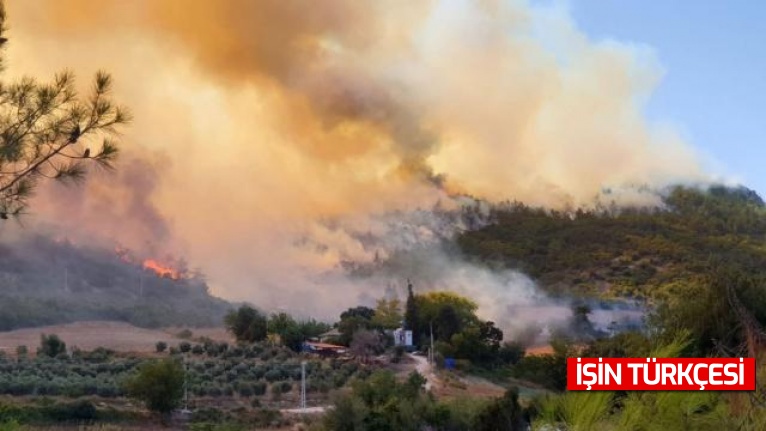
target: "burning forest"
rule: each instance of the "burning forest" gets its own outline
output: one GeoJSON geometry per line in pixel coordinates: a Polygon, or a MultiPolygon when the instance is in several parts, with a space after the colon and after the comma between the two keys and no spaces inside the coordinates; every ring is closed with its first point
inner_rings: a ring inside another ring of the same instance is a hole
{"type": "MultiPolygon", "coordinates": [[[[350,302],[369,301],[381,287],[353,281],[343,269],[348,262],[367,263],[396,250],[451,239],[462,229],[476,229],[490,206],[510,200],[556,210],[597,207],[599,201],[623,207],[661,206],[660,190],[672,182],[704,183],[712,177],[702,169],[692,148],[674,133],[656,128],[643,117],[641,102],[659,80],[655,57],[631,45],[589,41],[567,16],[523,2],[425,2],[401,9],[361,2],[334,1],[323,10],[293,8],[267,1],[194,2],[179,15],[174,1],[120,3],[79,1],[76,9],[53,1],[36,4],[9,1],[14,43],[7,50],[10,77],[71,67],[79,76],[101,66],[114,74],[114,96],[131,108],[133,123],[121,132],[123,154],[114,173],[94,171],[80,188],[54,184],[41,189],[26,223],[54,225],[76,240],[117,242],[143,256],[140,265],[165,277],[183,279],[186,275],[164,255],[182,256],[205,271],[212,292],[229,298],[331,317],[350,302]],[[474,221],[441,228],[445,215],[473,205],[483,201],[474,221]],[[365,234],[388,242],[379,248],[366,246],[365,234]],[[542,27],[557,36],[543,42],[537,36],[542,27]],[[111,56],[115,45],[134,47],[111,56]]],[[[396,273],[397,282],[418,274],[396,273]]]]}
{"type": "MultiPolygon", "coordinates": [[[[650,429],[639,421],[656,417],[668,429],[713,423],[708,429],[763,429],[763,384],[751,395],[605,396],[582,398],[567,392],[567,357],[591,370],[605,357],[756,357],[746,365],[761,370],[765,324],[766,206],[757,192],[740,185],[684,128],[662,118],[669,93],[654,97],[665,75],[658,50],[580,27],[581,2],[509,0],[362,1],[178,0],[0,0],[0,43],[3,74],[0,89],[0,330],[91,320],[113,320],[147,328],[226,326],[232,345],[182,331],[177,346],[158,340],[150,361],[71,349],[54,334],[42,335],[37,360],[20,347],[12,363],[1,357],[0,394],[138,398],[166,419],[180,404],[180,382],[207,405],[228,406],[213,421],[242,414],[242,429],[294,413],[280,404],[300,378],[302,409],[309,391],[324,403],[318,429],[497,429],[650,429]],[[473,405],[450,404],[449,382],[471,386],[470,373],[483,375],[504,395],[473,405]],[[166,373],[174,398],[154,403],[155,373],[166,373]],[[47,366],[70,361],[79,386],[74,389],[47,366]],[[307,360],[318,342],[337,347],[340,358],[307,360]],[[537,399],[519,403],[518,383],[537,399]],[[36,367],[53,377],[29,376],[36,367]],[[428,350],[428,360],[411,353],[428,350]]],[[[719,111],[702,126],[727,125],[726,144],[740,137],[751,109],[734,110],[710,96],[719,111]]],[[[693,111],[703,109],[703,96],[721,91],[703,79],[712,63],[717,49],[705,50],[705,68],[693,62],[693,111]]],[[[724,46],[726,39],[716,33],[714,42],[694,41],[693,47],[724,46]]],[[[684,25],[696,22],[697,4],[683,11],[684,25]]],[[[702,35],[724,23],[707,19],[702,35]]],[[[758,68],[754,52],[746,52],[747,67],[758,68]]],[[[96,406],[75,410],[93,419],[96,406]]],[[[736,88],[745,73],[720,86],[736,88]]],[[[740,98],[758,94],[757,81],[740,98]]]]}

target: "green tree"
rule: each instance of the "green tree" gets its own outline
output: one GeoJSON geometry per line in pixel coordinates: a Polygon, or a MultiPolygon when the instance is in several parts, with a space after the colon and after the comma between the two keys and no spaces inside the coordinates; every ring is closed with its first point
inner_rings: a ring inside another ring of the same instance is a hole
{"type": "Polygon", "coordinates": [[[434,334],[436,340],[449,340],[462,329],[463,323],[451,305],[446,305],[439,310],[435,319],[433,320],[434,334]]]}
{"type": "Polygon", "coordinates": [[[288,314],[284,312],[280,312],[278,313],[274,313],[269,317],[268,326],[268,332],[276,334],[282,336],[288,331],[296,326],[297,326],[297,322],[288,314]]]}
{"type": "Polygon", "coordinates": [[[329,330],[330,326],[324,323],[318,322],[312,319],[304,321],[297,321],[287,313],[281,312],[272,314],[269,318],[268,325],[268,332],[279,336],[281,343],[294,351],[299,352],[302,348],[303,343],[306,339],[317,336],[329,330]]]}
{"type": "Polygon", "coordinates": [[[268,333],[278,335],[282,344],[295,351],[300,351],[304,336],[301,330],[301,326],[288,314],[283,312],[271,314],[268,323],[268,333]]]}
{"type": "Polygon", "coordinates": [[[348,319],[354,317],[359,317],[366,320],[372,320],[375,315],[375,310],[368,307],[362,306],[358,306],[356,307],[350,308],[340,314],[340,320],[348,319]]]}
{"type": "Polygon", "coordinates": [[[172,358],[159,359],[147,362],[139,368],[137,374],[127,379],[125,383],[125,390],[128,395],[144,403],[149,410],[162,415],[166,415],[179,406],[183,395],[184,377],[184,369],[181,362],[172,358]]]}
{"type": "Polygon", "coordinates": [[[388,299],[382,298],[377,301],[374,317],[371,319],[373,326],[385,329],[395,329],[401,326],[403,318],[401,310],[401,301],[397,298],[388,299]]]}
{"type": "Polygon", "coordinates": [[[341,320],[338,324],[338,330],[340,333],[339,342],[344,345],[349,345],[353,338],[354,334],[360,331],[371,329],[373,326],[370,320],[358,315],[353,315],[341,320]]]}
{"type": "Polygon", "coordinates": [[[404,318],[405,324],[405,328],[412,331],[413,337],[413,344],[418,345],[420,344],[420,333],[421,329],[420,322],[421,318],[420,313],[420,308],[418,302],[418,300],[413,291],[413,286],[409,279],[407,287],[408,293],[405,308],[405,313],[404,318]]]}
{"type": "Polygon", "coordinates": [[[459,429],[446,426],[449,421],[450,411],[437,404],[432,396],[421,389],[426,380],[417,373],[410,374],[405,382],[399,382],[391,371],[377,371],[366,379],[354,382],[351,393],[342,395],[335,399],[335,408],[328,411],[323,420],[326,429],[333,430],[408,431],[417,431],[427,429],[459,429]]]}
{"type": "MultiPolygon", "coordinates": [[[[103,71],[97,73],[91,94],[84,98],[79,96],[75,88],[73,75],[68,71],[57,75],[51,83],[43,84],[32,78],[22,78],[19,82],[0,84],[0,220],[22,213],[40,179],[77,180],[84,177],[91,163],[110,169],[119,149],[112,138],[116,127],[129,121],[129,115],[124,108],[114,105],[109,96],[111,88],[111,77],[103,71]]],[[[4,5],[0,2],[0,47],[6,44],[8,40],[4,37],[6,16],[4,5]]]]}
{"type": "Polygon", "coordinates": [[[433,328],[434,337],[438,341],[450,342],[452,336],[471,327],[477,326],[480,322],[475,313],[478,307],[476,303],[469,299],[452,292],[442,291],[433,291],[414,297],[417,304],[419,322],[417,326],[419,327],[422,335],[433,328]]]}
{"type": "Polygon", "coordinates": [[[476,313],[478,306],[475,302],[470,299],[455,293],[446,291],[432,291],[418,296],[419,301],[420,315],[421,324],[431,321],[436,322],[440,314],[444,308],[450,307],[462,325],[468,324],[476,321],[476,313]]]}
{"type": "Polygon", "coordinates": [[[372,320],[375,315],[375,310],[364,306],[358,306],[356,307],[350,308],[340,314],[340,322],[338,322],[338,330],[341,334],[338,341],[345,346],[350,344],[355,333],[360,330],[365,329],[370,329],[374,327],[372,320]]]}
{"type": "Polygon", "coordinates": [[[239,342],[255,342],[264,340],[267,336],[267,319],[262,313],[250,306],[246,305],[242,305],[238,310],[228,313],[225,318],[225,324],[227,328],[235,337],[239,342]]]}
{"type": "Polygon", "coordinates": [[[41,333],[41,344],[36,353],[41,356],[45,356],[53,358],[57,357],[66,353],[66,345],[56,334],[46,335],[41,333]]]}
{"type": "Polygon", "coordinates": [[[498,351],[498,359],[502,364],[512,365],[517,363],[524,357],[525,353],[525,349],[523,345],[517,342],[504,342],[498,351]]]}
{"type": "Polygon", "coordinates": [[[522,409],[518,402],[518,392],[516,388],[512,388],[507,390],[503,397],[496,399],[488,405],[479,413],[475,419],[475,423],[471,429],[475,431],[519,431],[527,429],[522,413],[522,409]]]}
{"type": "Polygon", "coordinates": [[[16,349],[16,354],[19,359],[26,359],[28,355],[28,349],[26,345],[18,345],[16,349]]]}

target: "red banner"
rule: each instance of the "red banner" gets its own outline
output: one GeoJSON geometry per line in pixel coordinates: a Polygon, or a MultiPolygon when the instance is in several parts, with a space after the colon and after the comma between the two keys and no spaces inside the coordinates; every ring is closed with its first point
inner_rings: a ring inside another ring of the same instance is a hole
{"type": "Polygon", "coordinates": [[[755,390],[755,358],[567,358],[567,390],[623,390],[627,391],[638,390],[713,390],[742,391],[755,390]]]}

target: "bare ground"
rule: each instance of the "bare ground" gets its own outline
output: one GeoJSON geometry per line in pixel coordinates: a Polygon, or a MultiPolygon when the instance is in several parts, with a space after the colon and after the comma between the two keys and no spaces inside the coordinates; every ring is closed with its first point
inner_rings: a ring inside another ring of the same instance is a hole
{"type": "MultiPolygon", "coordinates": [[[[127,323],[106,321],[90,321],[33,328],[27,328],[4,332],[0,332],[0,349],[11,355],[15,355],[17,346],[25,345],[32,354],[39,345],[41,334],[57,334],[67,345],[70,349],[76,347],[83,350],[92,350],[98,347],[102,347],[121,352],[150,353],[155,351],[156,342],[163,341],[172,346],[181,341],[176,335],[183,328],[153,329],[138,328],[127,323]]],[[[217,341],[233,341],[223,328],[192,328],[192,338],[207,337],[217,341]]]]}

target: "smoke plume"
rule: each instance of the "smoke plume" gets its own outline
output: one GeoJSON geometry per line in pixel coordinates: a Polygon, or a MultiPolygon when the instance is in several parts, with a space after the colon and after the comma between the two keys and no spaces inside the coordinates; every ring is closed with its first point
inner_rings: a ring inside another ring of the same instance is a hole
{"type": "MultiPolygon", "coordinates": [[[[418,209],[455,208],[462,202],[454,196],[467,195],[489,201],[515,200],[555,208],[590,205],[603,191],[704,179],[693,150],[670,129],[648,123],[641,111],[663,73],[650,47],[588,39],[560,6],[533,6],[525,1],[328,1],[272,0],[183,1],[8,1],[10,32],[7,75],[47,77],[60,68],[72,68],[83,82],[100,67],[114,74],[116,99],[130,107],[136,119],[123,135],[125,154],[115,180],[92,176],[84,189],[39,199],[34,217],[43,220],[75,217],[84,231],[180,253],[207,272],[214,291],[227,297],[320,314],[333,312],[381,293],[339,274],[341,261],[371,261],[379,251],[365,245],[361,231],[387,238],[393,245],[433,234],[429,221],[381,224],[376,214],[416,214],[418,209]]],[[[453,262],[443,266],[453,279],[472,278],[476,283],[455,283],[490,306],[507,293],[487,286],[529,286],[529,280],[502,274],[503,284],[464,272],[453,262]]],[[[646,198],[640,194],[626,198],[628,203],[646,198]]]]}

